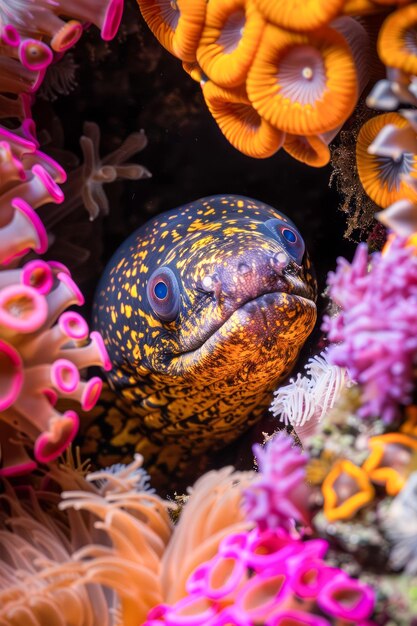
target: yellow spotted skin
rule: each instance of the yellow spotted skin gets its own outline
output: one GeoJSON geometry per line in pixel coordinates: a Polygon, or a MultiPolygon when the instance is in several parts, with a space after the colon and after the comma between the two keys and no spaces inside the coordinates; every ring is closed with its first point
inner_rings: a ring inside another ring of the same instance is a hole
{"type": "Polygon", "coordinates": [[[105,271],[97,293],[95,307],[95,326],[101,332],[114,366],[109,375],[110,388],[116,392],[116,400],[110,399],[84,433],[84,450],[100,465],[128,461],[136,451],[143,454],[149,470],[156,481],[197,468],[206,455],[234,440],[262,416],[271,399],[271,393],[292,368],[303,344],[314,326],[316,287],[307,253],[295,260],[292,242],[282,239],[289,229],[297,233],[298,246],[303,245],[300,235],[290,220],[267,205],[245,197],[229,195],[203,198],[157,217],[138,230],[119,248],[105,271]],[[177,290],[169,301],[178,304],[174,319],[160,319],[152,304],[157,296],[147,293],[154,283],[152,276],[167,267],[172,272],[177,290]]]}

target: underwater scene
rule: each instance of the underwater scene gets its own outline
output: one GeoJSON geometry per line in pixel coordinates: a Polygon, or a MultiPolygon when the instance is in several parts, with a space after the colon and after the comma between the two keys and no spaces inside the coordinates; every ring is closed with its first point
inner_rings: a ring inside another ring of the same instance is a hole
{"type": "Polygon", "coordinates": [[[0,0],[0,626],[417,626],[417,3],[406,0],[0,0]]]}

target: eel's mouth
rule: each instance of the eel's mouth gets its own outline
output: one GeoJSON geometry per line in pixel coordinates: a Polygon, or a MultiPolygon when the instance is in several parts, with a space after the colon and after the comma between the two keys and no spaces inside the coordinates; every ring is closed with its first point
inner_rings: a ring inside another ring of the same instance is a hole
{"type": "Polygon", "coordinates": [[[269,350],[273,352],[276,346],[288,342],[301,346],[313,328],[316,318],[316,303],[308,297],[306,288],[301,290],[303,294],[283,290],[265,293],[245,302],[233,311],[228,318],[215,328],[197,345],[173,357],[170,364],[171,373],[178,374],[193,370],[198,366],[209,367],[211,362],[227,359],[242,362],[246,359],[251,359],[258,353],[264,350],[269,350]]]}

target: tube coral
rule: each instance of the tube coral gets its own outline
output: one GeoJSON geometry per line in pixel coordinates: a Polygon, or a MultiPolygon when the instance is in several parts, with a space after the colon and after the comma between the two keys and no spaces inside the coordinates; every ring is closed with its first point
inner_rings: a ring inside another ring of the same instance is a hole
{"type": "MultiPolygon", "coordinates": [[[[80,22],[63,22],[59,16],[75,17],[80,20],[96,23],[101,29],[103,38],[113,37],[121,17],[122,0],[109,0],[103,3],[81,0],[77,3],[57,2],[53,6],[48,2],[31,3],[23,0],[6,4],[0,1],[0,72],[2,88],[8,94],[0,99],[1,117],[12,117],[20,120],[20,127],[12,131],[0,126],[0,356],[1,379],[0,392],[2,448],[0,475],[5,476],[28,471],[40,463],[47,463],[61,454],[73,439],[78,429],[78,415],[74,410],[60,411],[56,405],[59,397],[78,401],[83,410],[90,410],[99,398],[102,382],[97,376],[81,381],[80,371],[91,365],[111,367],[99,333],[90,333],[85,320],[75,312],[64,312],[69,305],[82,304],[83,298],[66,267],[58,263],[34,260],[17,267],[28,252],[43,254],[48,246],[48,234],[36,210],[49,203],[61,204],[65,198],[59,184],[66,180],[66,173],[58,163],[40,150],[29,108],[29,95],[37,90],[52,59],[52,52],[39,36],[50,36],[52,48],[63,35],[68,45],[68,33],[82,32],[80,22]],[[33,459],[28,454],[28,449],[33,446],[33,459]]],[[[96,145],[91,138],[90,151],[86,148],[86,163],[83,172],[87,178],[85,189],[85,202],[96,206],[104,195],[100,185],[103,179],[113,180],[120,175],[134,177],[143,171],[140,166],[124,164],[123,156],[129,156],[134,140],[127,142],[111,156],[112,166],[108,161],[100,162],[96,145]]],[[[90,132],[97,139],[97,130],[90,132]]]]}
{"type": "MultiPolygon", "coordinates": [[[[20,272],[20,282],[7,284],[0,290],[0,314],[2,366],[2,391],[1,398],[2,420],[19,432],[24,432],[34,443],[34,459],[41,463],[48,462],[60,455],[73,439],[78,429],[78,415],[73,411],[60,412],[54,406],[58,397],[72,398],[80,402],[83,410],[90,410],[98,399],[102,384],[100,378],[94,377],[87,382],[80,381],[79,370],[91,365],[101,365],[108,369],[110,365],[101,337],[96,333],[91,333],[89,345],[84,345],[89,335],[87,325],[81,316],[73,312],[62,313],[70,304],[81,304],[83,300],[80,292],[67,273],[61,271],[54,275],[53,269],[46,263],[39,261],[26,264],[20,272]]],[[[0,475],[8,475],[25,471],[26,467],[21,465],[14,466],[12,458],[8,464],[7,448],[0,475]]],[[[5,270],[0,277],[7,281],[9,272],[5,270]]]]}
{"type": "Polygon", "coordinates": [[[2,129],[0,176],[0,237],[1,245],[0,264],[4,265],[0,277],[0,327],[2,380],[1,398],[3,442],[10,441],[10,446],[4,444],[1,474],[8,475],[32,469],[34,464],[24,451],[29,441],[18,438],[21,431],[35,444],[34,455],[36,461],[45,462],[57,457],[73,439],[78,429],[78,416],[73,410],[61,414],[54,406],[59,395],[77,399],[87,409],[92,407],[97,399],[101,388],[101,380],[95,377],[86,382],[81,382],[78,370],[92,364],[110,366],[100,337],[92,332],[90,345],[82,347],[88,337],[88,327],[82,318],[74,313],[62,313],[67,306],[84,302],[81,294],[65,269],[58,271],[43,261],[28,262],[20,270],[4,269],[7,264],[14,263],[31,249],[39,253],[45,252],[47,245],[47,232],[34,209],[48,202],[62,202],[63,194],[54,179],[61,181],[65,179],[65,173],[54,161],[39,151],[34,143],[2,129]]]}
{"type": "Polygon", "coordinates": [[[37,38],[44,36],[50,39],[52,49],[59,52],[63,52],[75,44],[82,34],[82,23],[94,23],[101,31],[102,38],[106,40],[111,39],[115,36],[121,19],[123,8],[123,0],[79,0],[75,2],[67,0],[61,0],[51,3],[46,0],[37,0],[36,4],[29,0],[1,0],[0,5],[0,18],[4,24],[9,24],[17,28],[20,33],[26,33],[37,38]],[[63,20],[62,16],[72,18],[67,22],[63,20]]]}
{"type": "Polygon", "coordinates": [[[331,623],[318,615],[323,614],[330,619],[342,619],[346,624],[361,623],[371,615],[374,605],[374,593],[370,587],[350,578],[340,570],[327,566],[323,560],[327,547],[325,542],[320,540],[302,541],[293,539],[281,529],[262,531],[254,529],[250,531],[232,534],[222,540],[214,557],[193,571],[187,583],[188,595],[175,603],[161,604],[150,611],[145,626],[155,626],[166,623],[175,626],[186,623],[201,624],[236,624],[248,626],[255,623],[263,623],[269,626],[289,623],[321,626],[331,623]]]}

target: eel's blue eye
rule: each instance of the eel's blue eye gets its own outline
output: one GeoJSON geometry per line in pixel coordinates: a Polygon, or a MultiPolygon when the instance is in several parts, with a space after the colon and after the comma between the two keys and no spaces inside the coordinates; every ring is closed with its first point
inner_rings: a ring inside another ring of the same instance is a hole
{"type": "Polygon", "coordinates": [[[297,236],[294,231],[287,228],[283,228],[282,231],[283,236],[287,241],[291,243],[295,243],[297,240],[297,236]]]}
{"type": "Polygon", "coordinates": [[[154,287],[154,293],[156,297],[160,300],[161,300],[165,299],[168,293],[168,288],[165,282],[160,282],[156,283],[154,287]]]}
{"type": "Polygon", "coordinates": [[[180,291],[177,279],[175,275],[171,269],[167,267],[161,267],[154,271],[149,280],[147,286],[147,294],[148,300],[155,314],[163,321],[169,322],[175,320],[179,312],[180,298],[180,291]]]}
{"type": "Polygon", "coordinates": [[[264,222],[269,231],[273,233],[284,249],[293,259],[298,265],[301,265],[305,250],[305,244],[300,234],[297,229],[289,220],[285,220],[278,218],[272,218],[264,222]]]}

